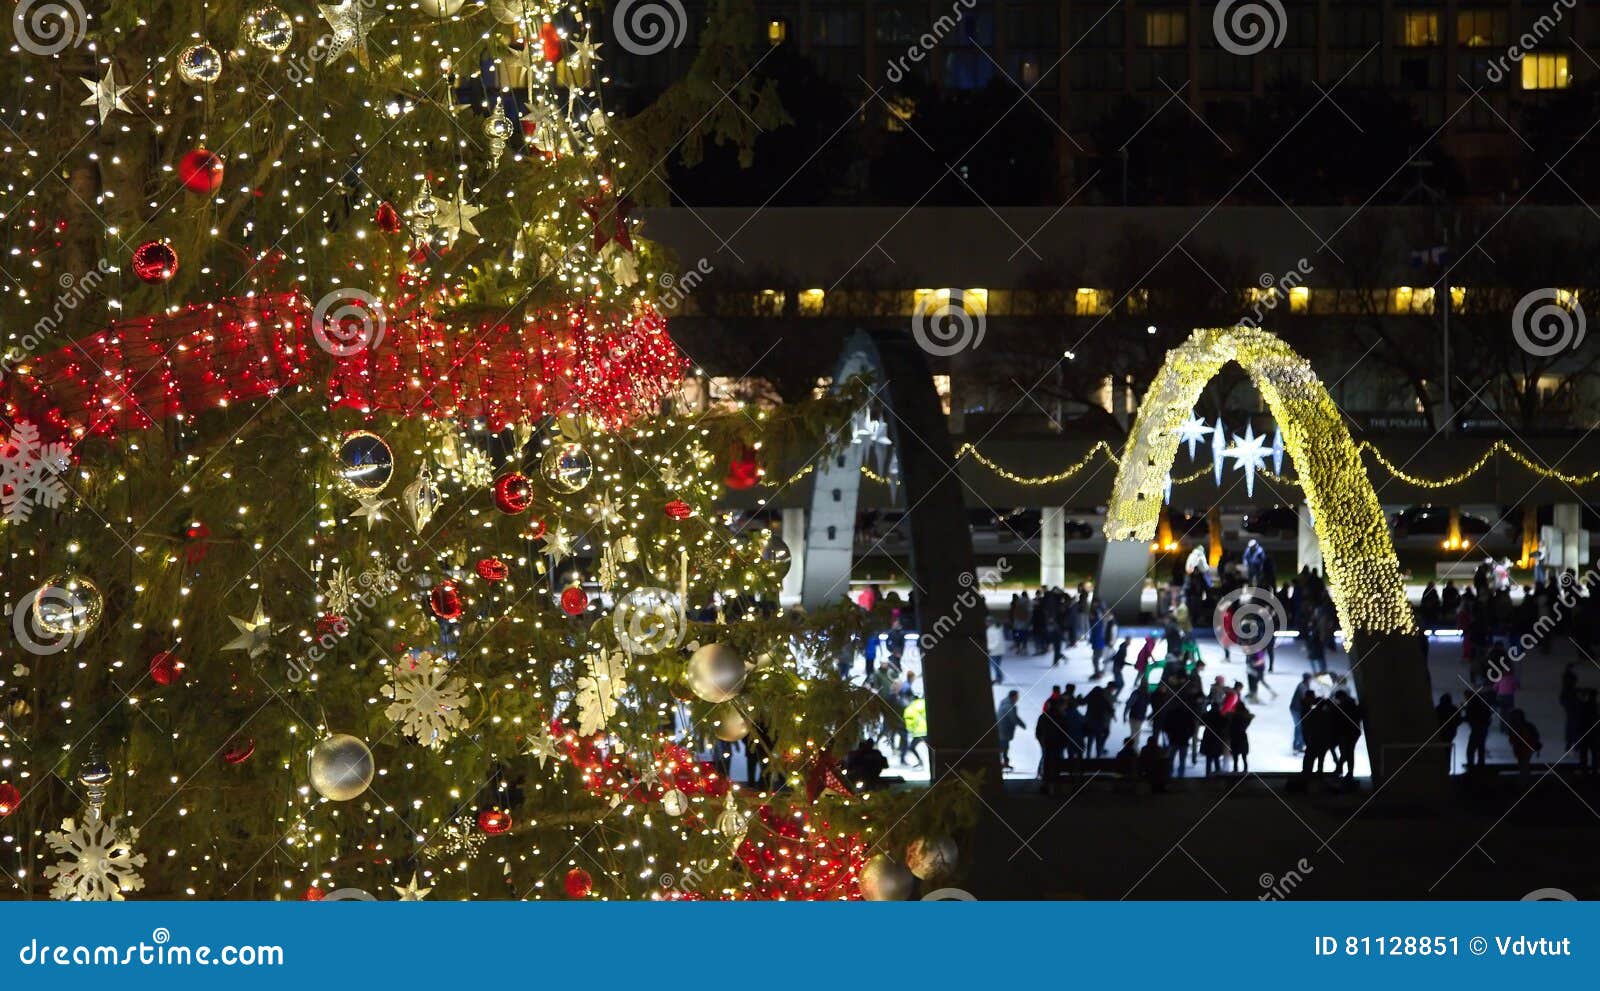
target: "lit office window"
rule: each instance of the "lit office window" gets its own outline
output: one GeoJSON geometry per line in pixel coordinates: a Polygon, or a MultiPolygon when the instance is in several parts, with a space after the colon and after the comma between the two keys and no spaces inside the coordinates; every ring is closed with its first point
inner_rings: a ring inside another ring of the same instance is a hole
{"type": "Polygon", "coordinates": [[[1404,47],[1425,47],[1439,45],[1439,18],[1436,12],[1408,12],[1401,15],[1399,44],[1404,47]]]}
{"type": "Polygon", "coordinates": [[[1144,14],[1144,42],[1147,47],[1184,47],[1187,43],[1187,16],[1185,11],[1151,11],[1144,14]]]}
{"type": "Polygon", "coordinates": [[[1522,60],[1522,89],[1527,90],[1546,90],[1567,88],[1572,84],[1569,69],[1569,57],[1565,54],[1529,54],[1522,60]]]}

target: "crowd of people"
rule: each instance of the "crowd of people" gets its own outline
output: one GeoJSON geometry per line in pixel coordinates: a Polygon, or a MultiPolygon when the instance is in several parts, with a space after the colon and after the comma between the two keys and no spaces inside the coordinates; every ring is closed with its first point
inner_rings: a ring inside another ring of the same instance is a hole
{"type": "MultiPolygon", "coordinates": [[[[1468,769],[1487,765],[1488,740],[1495,729],[1504,734],[1523,777],[1530,775],[1533,757],[1542,753],[1544,743],[1538,728],[1517,701],[1530,655],[1548,656],[1559,639],[1570,639],[1584,657],[1592,657],[1600,637],[1600,584],[1595,573],[1553,572],[1539,564],[1534,569],[1534,583],[1523,587],[1520,601],[1513,600],[1508,563],[1490,558],[1477,565],[1469,587],[1459,588],[1448,579],[1440,589],[1431,581],[1424,589],[1417,606],[1418,622],[1426,630],[1449,628],[1461,631],[1461,677],[1467,688],[1459,704],[1449,692],[1442,695],[1436,708],[1444,741],[1453,743],[1464,726],[1467,730],[1465,764],[1468,769]]],[[[1563,672],[1558,700],[1564,716],[1565,749],[1558,759],[1574,756],[1581,771],[1600,772],[1600,692],[1581,684],[1576,664],[1568,664],[1563,672]]]]}
{"type": "MultiPolygon", "coordinates": [[[[1044,790],[1095,769],[1114,770],[1161,790],[1171,778],[1193,774],[1250,773],[1251,726],[1263,705],[1286,705],[1302,775],[1352,779],[1366,715],[1347,678],[1329,671],[1328,657],[1339,650],[1337,613],[1322,575],[1307,567],[1279,585],[1270,555],[1253,539],[1240,554],[1212,565],[1201,547],[1183,560],[1160,599],[1157,633],[1137,639],[1120,635],[1116,619],[1087,583],[1013,593],[1005,610],[989,620],[989,649],[994,685],[1004,685],[1003,656],[1049,656],[1052,668],[1063,663],[1065,650],[1086,643],[1090,656],[1089,686],[1058,684],[1031,722],[1017,690],[1004,690],[995,712],[1004,769],[1012,771],[1011,750],[1017,734],[1031,729],[1043,755],[1034,771],[1044,790]],[[1250,636],[1240,609],[1275,617],[1277,626],[1294,629],[1310,665],[1292,687],[1275,686],[1276,629],[1250,636]],[[1208,677],[1194,629],[1214,628],[1225,663],[1243,662],[1242,678],[1208,677]]],[[[1525,775],[1543,746],[1538,729],[1516,701],[1529,652],[1548,653],[1558,637],[1569,637],[1586,652],[1600,639],[1600,594],[1581,594],[1577,575],[1544,573],[1515,600],[1505,564],[1490,560],[1479,567],[1469,586],[1428,583],[1416,608],[1422,639],[1440,630],[1461,630],[1463,679],[1469,687],[1459,704],[1446,692],[1436,707],[1443,740],[1452,744],[1465,726],[1467,767],[1484,766],[1491,732],[1501,731],[1525,775]]],[[[915,673],[903,667],[911,605],[870,585],[856,599],[868,612],[886,604],[889,628],[865,639],[866,681],[888,713],[882,733],[847,754],[845,766],[880,775],[894,753],[904,767],[924,767],[927,718],[915,673]]],[[[1583,686],[1576,666],[1568,665],[1560,688],[1567,750],[1584,769],[1600,771],[1600,690],[1583,686]]],[[[847,677],[855,654],[840,663],[847,677]]]]}

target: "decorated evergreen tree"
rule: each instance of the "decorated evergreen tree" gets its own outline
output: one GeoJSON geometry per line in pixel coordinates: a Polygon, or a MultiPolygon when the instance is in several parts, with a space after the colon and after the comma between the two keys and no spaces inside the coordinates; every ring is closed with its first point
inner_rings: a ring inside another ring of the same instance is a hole
{"type": "Polygon", "coordinates": [[[890,718],[872,694],[835,673],[872,619],[845,605],[804,616],[776,608],[785,554],[763,526],[733,526],[718,506],[726,483],[754,481],[753,463],[808,457],[826,448],[844,404],[688,416],[665,411],[683,368],[652,288],[671,263],[637,233],[629,211],[666,155],[712,138],[743,144],[781,116],[766,92],[736,92],[750,22],[745,4],[718,2],[689,75],[634,119],[617,120],[602,102],[604,7],[544,0],[289,5],[149,1],[86,13],[68,3],[19,5],[5,121],[17,146],[3,161],[7,240],[0,589],[11,634],[0,645],[0,860],[16,897],[314,897],[349,888],[384,897],[845,897],[907,894],[911,866],[931,878],[954,856],[946,839],[971,813],[949,788],[902,794],[862,791],[835,757],[890,718]],[[760,760],[750,783],[737,787],[711,754],[737,740],[760,760]]]}

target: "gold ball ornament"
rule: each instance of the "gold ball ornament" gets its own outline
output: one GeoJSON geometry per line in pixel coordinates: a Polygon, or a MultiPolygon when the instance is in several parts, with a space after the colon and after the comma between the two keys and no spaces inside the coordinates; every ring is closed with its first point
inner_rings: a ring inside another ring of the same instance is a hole
{"type": "Polygon", "coordinates": [[[723,703],[735,698],[742,689],[747,672],[744,660],[734,649],[723,644],[704,645],[696,650],[689,660],[688,677],[690,688],[698,698],[706,702],[723,703]]]}
{"type": "Polygon", "coordinates": [[[958,856],[958,847],[950,836],[921,837],[909,844],[906,853],[906,864],[913,875],[922,880],[945,876],[954,870],[958,856]]]}
{"type": "Polygon", "coordinates": [[[309,764],[311,785],[322,796],[333,801],[347,801],[357,797],[367,790],[374,775],[374,763],[372,753],[362,740],[347,734],[335,734],[319,742],[312,750],[309,764]]]}
{"type": "Polygon", "coordinates": [[[186,83],[197,86],[213,84],[219,79],[223,68],[223,61],[221,53],[209,43],[203,42],[185,48],[179,55],[177,63],[178,76],[186,83]]]}
{"type": "Polygon", "coordinates": [[[95,583],[83,575],[72,572],[65,572],[50,576],[34,595],[31,609],[34,621],[41,630],[56,636],[79,636],[91,630],[100,620],[104,611],[104,596],[95,583]]]}
{"type": "Polygon", "coordinates": [[[293,40],[293,23],[281,8],[270,4],[250,10],[244,21],[244,39],[254,47],[273,54],[281,54],[289,48],[293,40]]]}
{"type": "Polygon", "coordinates": [[[711,714],[710,721],[715,737],[724,742],[736,742],[745,738],[751,732],[751,726],[749,721],[737,706],[730,702],[719,704],[711,714]]]}
{"type": "Polygon", "coordinates": [[[574,442],[554,445],[543,454],[541,461],[541,473],[548,484],[557,491],[564,494],[574,494],[584,489],[592,479],[593,471],[592,460],[583,445],[574,442]]]}
{"type": "Polygon", "coordinates": [[[916,885],[916,878],[907,867],[883,853],[871,858],[862,870],[859,881],[860,891],[867,901],[896,901],[909,899],[916,885]]]}
{"type": "Polygon", "coordinates": [[[419,6],[423,13],[431,17],[439,18],[453,16],[465,6],[465,0],[419,0],[419,6]]]}
{"type": "Polygon", "coordinates": [[[350,492],[357,495],[370,495],[382,490],[392,478],[394,471],[394,457],[389,445],[379,436],[368,431],[351,431],[341,439],[337,452],[339,466],[337,473],[341,481],[350,492]]]}

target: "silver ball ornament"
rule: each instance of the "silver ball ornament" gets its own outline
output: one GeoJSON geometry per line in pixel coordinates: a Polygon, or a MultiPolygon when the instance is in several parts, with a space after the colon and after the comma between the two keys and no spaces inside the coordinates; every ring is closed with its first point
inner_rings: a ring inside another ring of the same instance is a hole
{"type": "Polygon", "coordinates": [[[878,854],[870,859],[863,869],[859,881],[860,890],[865,899],[871,901],[897,901],[910,899],[917,880],[908,868],[886,855],[878,854]]]}
{"type": "Polygon", "coordinates": [[[744,660],[734,649],[723,644],[708,644],[697,649],[688,661],[689,688],[701,700],[714,703],[726,702],[736,697],[742,689],[747,673],[744,660]]]}
{"type": "Polygon", "coordinates": [[[906,865],[917,878],[923,880],[945,876],[954,870],[958,856],[958,847],[950,836],[916,838],[908,847],[906,853],[906,865]]]}
{"type": "Polygon", "coordinates": [[[730,702],[721,704],[711,713],[710,720],[714,735],[723,742],[736,742],[744,739],[751,732],[751,725],[739,708],[730,702]]]}
{"type": "Polygon", "coordinates": [[[203,42],[186,48],[178,55],[177,68],[179,77],[186,83],[193,85],[209,85],[219,80],[223,67],[222,53],[208,43],[203,42]]]}
{"type": "Polygon", "coordinates": [[[250,45],[273,54],[281,54],[289,48],[293,40],[293,23],[281,8],[270,4],[252,9],[244,20],[244,37],[250,45]]]}
{"type": "Polygon", "coordinates": [[[565,443],[550,447],[541,458],[541,472],[546,482],[554,489],[564,494],[573,494],[582,490],[589,484],[593,474],[593,462],[585,448],[580,443],[565,443]]]}
{"type": "Polygon", "coordinates": [[[419,6],[423,13],[431,17],[449,17],[458,12],[465,4],[465,0],[419,0],[419,6]]]}
{"type": "Polygon", "coordinates": [[[361,795],[369,786],[374,774],[374,760],[370,750],[362,740],[347,734],[335,734],[319,742],[313,749],[310,759],[310,783],[321,796],[334,801],[347,801],[361,795]]]}

